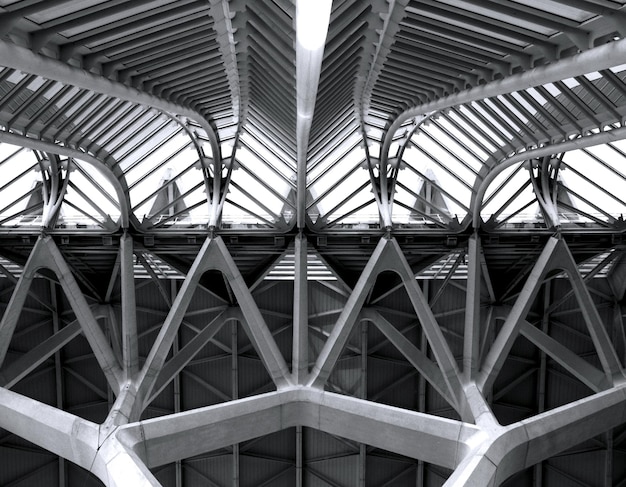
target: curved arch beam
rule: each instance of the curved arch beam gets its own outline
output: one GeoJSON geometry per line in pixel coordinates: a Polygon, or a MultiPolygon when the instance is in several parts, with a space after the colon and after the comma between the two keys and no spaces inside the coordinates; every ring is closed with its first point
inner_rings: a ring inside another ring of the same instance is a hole
{"type": "Polygon", "coordinates": [[[185,116],[197,121],[206,132],[209,138],[212,150],[212,156],[219,165],[221,157],[218,136],[214,129],[206,119],[196,111],[183,106],[110,80],[104,77],[93,74],[85,70],[73,67],[57,60],[36,54],[25,48],[0,40],[0,65],[17,69],[23,72],[40,76],[45,78],[124,100],[149,106],[163,111],[185,116]]]}
{"type": "Polygon", "coordinates": [[[532,158],[548,156],[557,153],[566,152],[602,144],[626,139],[626,126],[615,129],[584,137],[544,146],[513,155],[499,163],[490,171],[482,181],[475,194],[474,199],[470,205],[473,209],[472,222],[474,229],[479,228],[481,219],[480,213],[484,196],[489,186],[499,174],[508,168],[516,164],[522,163],[532,158]]]}
{"type": "Polygon", "coordinates": [[[479,86],[427,103],[418,105],[403,112],[394,120],[385,134],[381,155],[381,165],[385,165],[387,161],[389,148],[394,134],[404,122],[413,117],[433,111],[437,111],[478,100],[513,92],[595,71],[603,70],[626,62],[626,38],[594,48],[571,57],[548,65],[538,67],[520,74],[510,76],[506,78],[479,86]]]}
{"type": "Polygon", "coordinates": [[[119,181],[105,164],[96,158],[90,155],[80,151],[37,139],[30,138],[20,135],[0,131],[0,142],[4,142],[10,144],[25,147],[34,150],[56,154],[62,156],[78,159],[94,167],[114,187],[119,201],[121,214],[120,219],[121,226],[128,229],[129,223],[130,206],[127,195],[119,181]]]}

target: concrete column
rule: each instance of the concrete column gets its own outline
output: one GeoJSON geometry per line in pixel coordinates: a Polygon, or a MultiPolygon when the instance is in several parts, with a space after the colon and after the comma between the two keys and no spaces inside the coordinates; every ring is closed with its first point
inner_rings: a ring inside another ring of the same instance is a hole
{"type": "Polygon", "coordinates": [[[293,382],[296,384],[303,384],[308,375],[308,289],[308,282],[307,269],[308,265],[307,242],[306,237],[302,234],[298,234],[295,239],[294,255],[295,259],[294,291],[293,326],[292,367],[293,382]]]}

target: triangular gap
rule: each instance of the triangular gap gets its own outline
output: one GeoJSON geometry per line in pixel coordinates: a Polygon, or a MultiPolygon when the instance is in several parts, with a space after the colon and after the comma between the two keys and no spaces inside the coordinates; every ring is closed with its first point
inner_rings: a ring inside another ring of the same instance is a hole
{"type": "MultiPolygon", "coordinates": [[[[609,383],[612,383],[613,377],[621,375],[621,366],[604,327],[602,320],[572,256],[566,244],[563,240],[552,237],[547,243],[519,294],[513,307],[504,312],[506,319],[484,359],[480,373],[479,382],[484,391],[488,391],[499,374],[515,340],[527,320],[532,321],[531,311],[538,298],[541,289],[545,282],[558,282],[559,276],[567,276],[568,279],[560,279],[569,283],[575,290],[575,299],[583,315],[582,320],[590,335],[602,369],[609,383]]],[[[545,308],[535,309],[537,316],[549,316],[551,321],[558,318],[546,303],[545,308]]],[[[544,296],[542,301],[547,303],[549,299],[544,296]]]]}
{"type": "MultiPolygon", "coordinates": [[[[45,307],[31,297],[27,298],[19,315],[19,320],[11,341],[8,355],[4,365],[0,370],[0,386],[94,422],[102,422],[108,413],[111,394],[105,373],[101,369],[76,317],[68,299],[64,294],[59,284],[43,278],[34,278],[30,290],[49,305],[45,307]],[[73,394],[65,394],[63,390],[71,390],[73,394]]],[[[91,311],[96,320],[106,319],[106,315],[100,306],[92,306],[91,311]]]]}
{"type": "Polygon", "coordinates": [[[432,218],[444,223],[454,216],[449,209],[446,199],[440,189],[441,185],[434,172],[431,168],[426,168],[424,172],[424,178],[420,178],[419,185],[415,199],[415,201],[412,206],[414,210],[410,215],[411,221],[419,220],[423,221],[427,218],[432,218]]]}
{"type": "Polygon", "coordinates": [[[315,362],[310,374],[309,385],[320,388],[324,387],[342,351],[348,342],[354,326],[358,321],[360,312],[375,282],[377,275],[390,265],[391,251],[389,250],[391,239],[383,237],[377,245],[372,255],[368,261],[347,301],[337,319],[315,362]]]}
{"type": "Polygon", "coordinates": [[[43,211],[44,203],[42,191],[43,184],[39,181],[35,181],[32,186],[30,195],[25,207],[26,211],[22,215],[19,221],[19,225],[31,225],[40,224],[43,211]]]}
{"type": "MultiPolygon", "coordinates": [[[[308,321],[309,329],[308,340],[309,344],[308,355],[310,359],[315,359],[319,355],[332,331],[337,320],[346,305],[346,297],[344,294],[337,292],[336,288],[327,286],[327,281],[321,282],[310,282],[308,289],[308,321]]],[[[351,338],[346,348],[352,355],[359,354],[359,348],[351,344],[355,339],[351,338]]],[[[354,329],[358,328],[357,324],[354,329]]]]}
{"type": "Polygon", "coordinates": [[[105,374],[110,387],[116,394],[119,390],[122,373],[120,366],[101,327],[97,322],[87,302],[66,261],[50,236],[43,236],[38,239],[33,248],[24,269],[23,275],[17,283],[10,301],[0,323],[0,340],[3,344],[0,350],[0,358],[4,359],[5,354],[29,290],[31,288],[35,272],[48,273],[55,275],[63,290],[65,296],[78,321],[97,359],[101,369],[105,374]]]}
{"type": "Polygon", "coordinates": [[[151,208],[145,218],[149,220],[154,220],[154,223],[158,223],[162,219],[166,219],[175,215],[179,218],[184,218],[189,217],[189,211],[184,201],[176,180],[173,176],[171,168],[167,168],[159,184],[159,188],[156,192],[156,195],[151,208]]]}
{"type": "Polygon", "coordinates": [[[530,270],[521,290],[512,308],[505,313],[506,319],[499,328],[495,337],[488,350],[484,350],[483,356],[478,378],[478,383],[485,393],[489,390],[498,375],[517,336],[523,320],[525,320],[539,293],[544,280],[548,273],[558,267],[558,262],[563,259],[559,255],[561,247],[560,240],[552,237],[548,241],[534,264],[530,270]]]}
{"type": "MultiPolygon", "coordinates": [[[[613,323],[612,309],[610,306],[599,309],[597,301],[590,291],[590,286],[595,280],[590,278],[585,281],[573,256],[567,245],[563,241],[565,263],[562,267],[566,272],[570,284],[573,289],[583,321],[590,336],[601,366],[610,382],[615,378],[623,379],[623,370],[607,331],[607,323],[613,323]],[[599,314],[602,310],[603,315],[599,314]]],[[[606,297],[607,303],[612,304],[612,297],[600,292],[606,297]]],[[[597,269],[601,269],[603,263],[595,265],[597,269]]],[[[604,279],[597,281],[603,283],[604,279]]],[[[608,286],[605,291],[609,291],[608,286]]]]}
{"type": "Polygon", "coordinates": [[[5,257],[0,255],[0,278],[6,278],[11,280],[15,282],[21,276],[24,268],[20,265],[5,257]]]}
{"type": "MultiPolygon", "coordinates": [[[[535,344],[536,337],[531,341],[522,333],[515,341],[502,370],[494,384],[491,396],[491,404],[493,412],[500,423],[505,426],[573,402],[596,393],[598,389],[592,389],[571,372],[572,368],[582,366],[579,371],[589,371],[573,351],[568,350],[564,353],[552,354],[558,357],[558,361],[535,344]],[[572,363],[567,363],[568,358],[572,359],[572,363]],[[559,361],[567,365],[562,366],[559,361]]],[[[596,368],[589,377],[602,377],[602,371],[596,368]]],[[[529,324],[527,326],[539,331],[541,325],[529,324]]],[[[604,379],[605,386],[610,387],[609,383],[604,379]]],[[[532,337],[535,333],[527,335],[532,337]]]]}
{"type": "MultiPolygon", "coordinates": [[[[590,333],[590,326],[581,307],[585,304],[596,308],[590,312],[597,317],[600,326],[610,328],[613,322],[613,310],[612,301],[603,301],[602,297],[588,292],[586,300],[581,302],[577,298],[574,287],[570,278],[570,272],[563,272],[550,280],[552,295],[550,306],[547,310],[549,319],[548,335],[560,344],[596,368],[599,372],[603,372],[603,364],[598,350],[590,333]]],[[[604,290],[608,290],[608,283],[603,279],[588,279],[584,287],[604,290]]],[[[603,374],[605,381],[610,378],[612,374],[608,375],[603,374]]],[[[610,385],[610,381],[603,385],[607,389],[610,385]]],[[[611,344],[607,333],[607,345],[611,344]]],[[[582,284],[582,279],[578,277],[582,284]]]]}
{"type": "Polygon", "coordinates": [[[289,370],[283,354],[280,350],[274,337],[274,333],[280,330],[270,330],[240,272],[221,238],[217,237],[215,241],[220,257],[216,262],[215,268],[223,273],[241,310],[243,317],[241,322],[248,336],[277,387],[281,387],[289,383],[289,370]]]}
{"type": "Polygon", "coordinates": [[[346,485],[352,485],[354,481],[354,473],[359,471],[359,452],[354,450],[348,442],[344,442],[339,438],[307,427],[303,432],[304,441],[303,449],[306,453],[303,466],[303,484],[309,486],[320,487],[346,485]]]}
{"type": "MultiPolygon", "coordinates": [[[[368,400],[454,419],[460,419],[455,398],[451,393],[441,370],[433,356],[420,322],[413,310],[403,311],[387,306],[380,306],[375,309],[367,308],[363,311],[363,316],[367,318],[368,346],[368,367],[373,373],[367,375],[368,400]]],[[[403,301],[405,308],[410,301],[405,290],[402,296],[396,296],[395,302],[403,301]]]]}
{"type": "MultiPolygon", "coordinates": [[[[491,409],[499,423],[503,425],[508,425],[538,414],[539,389],[540,373],[540,351],[521,335],[515,339],[501,372],[496,379],[489,397],[491,409]]],[[[501,321],[497,320],[497,329],[501,321]]]]}
{"type": "Polygon", "coordinates": [[[226,247],[221,237],[209,238],[204,243],[180,288],[152,346],[140,374],[138,395],[145,401],[151,396],[160,372],[169,356],[179,333],[180,327],[187,314],[194,295],[198,291],[202,276],[209,272],[217,271],[222,274],[241,309],[243,326],[259,354],[277,388],[289,383],[289,371],[285,361],[259,309],[226,247]]]}
{"type": "Polygon", "coordinates": [[[508,304],[513,303],[528,277],[539,256],[545,247],[545,240],[541,239],[538,243],[532,240],[526,245],[516,243],[510,258],[502,259],[503,243],[498,235],[485,235],[481,240],[486,269],[490,272],[491,284],[496,301],[508,304]]]}
{"type": "Polygon", "coordinates": [[[448,279],[457,280],[467,280],[467,252],[463,249],[458,249],[449,253],[422,270],[416,275],[416,279],[421,280],[444,280],[448,279]]]}
{"type": "Polygon", "coordinates": [[[449,341],[445,337],[441,327],[434,315],[427,298],[414,276],[414,273],[397,241],[393,239],[392,246],[394,257],[389,268],[400,275],[414,311],[422,326],[424,333],[436,362],[443,375],[450,400],[457,406],[457,410],[461,410],[461,403],[464,396],[461,385],[460,370],[456,359],[451,350],[449,341]]]}
{"type": "MultiPolygon", "coordinates": [[[[274,390],[275,386],[264,366],[259,367],[260,358],[248,337],[241,323],[243,319],[241,310],[232,303],[228,308],[222,306],[206,293],[197,288],[187,309],[173,345],[179,352],[169,351],[164,364],[159,372],[155,388],[147,402],[149,403],[143,417],[151,417],[174,411],[172,401],[174,388],[184,391],[177,409],[184,410],[230,400],[239,397],[274,390]],[[238,381],[236,377],[231,379],[231,369],[245,370],[246,381],[238,381]],[[233,320],[237,321],[237,331],[232,330],[233,320]],[[217,378],[214,373],[222,369],[217,378]],[[233,344],[233,332],[237,343],[233,344]]],[[[289,351],[290,341],[283,338],[285,334],[272,326],[272,332],[282,352],[289,351]]],[[[224,274],[217,270],[209,269],[202,274],[200,280],[208,274],[229,286],[224,274]]],[[[291,303],[280,294],[281,302],[291,303]]],[[[267,322],[271,324],[271,315],[267,322]]]]}
{"type": "MultiPolygon", "coordinates": [[[[179,327],[165,356],[165,360],[158,370],[153,390],[144,402],[145,411],[144,416],[149,417],[188,408],[189,401],[177,393],[180,403],[177,407],[172,401],[174,388],[179,392],[183,375],[198,384],[201,391],[207,391],[208,396],[198,395],[199,399],[213,403],[216,399],[225,400],[224,396],[219,394],[219,389],[212,391],[210,383],[203,387],[205,381],[194,374],[183,372],[191,363],[209,363],[223,356],[229,357],[231,346],[229,336],[218,336],[221,328],[225,327],[230,320],[235,319],[237,308],[227,306],[211,294],[204,291],[199,285],[193,289],[189,303],[182,316],[179,327]]],[[[139,355],[147,357],[159,339],[154,337],[160,332],[161,325],[173,308],[163,298],[153,285],[144,286],[144,281],[140,281],[136,288],[137,320],[139,340],[139,355]]],[[[174,302],[182,286],[179,279],[159,279],[162,285],[161,289],[168,290],[170,302],[174,302]]],[[[209,270],[202,274],[198,279],[208,278],[220,281],[224,285],[221,272],[209,270]]]]}
{"type": "MultiPolygon", "coordinates": [[[[308,284],[308,356],[311,363],[318,356],[331,333],[336,322],[341,313],[352,290],[345,282],[341,274],[335,270],[314,247],[313,252],[317,255],[322,263],[334,276],[335,280],[311,280],[308,284]]],[[[344,353],[358,354],[359,347],[348,344],[344,353]]],[[[310,252],[313,245],[309,242],[308,247],[310,252]]],[[[336,390],[331,384],[331,390],[336,390]]]]}
{"type": "MultiPolygon", "coordinates": [[[[293,281],[295,274],[295,262],[294,247],[292,243],[264,274],[263,281],[293,281]]],[[[307,279],[310,281],[325,281],[334,282],[339,280],[337,274],[328,266],[326,262],[316,250],[311,245],[307,245],[307,279]]]]}
{"type": "Polygon", "coordinates": [[[159,279],[171,279],[182,280],[185,276],[181,271],[174,267],[157,255],[144,248],[138,247],[134,253],[133,271],[135,279],[149,279],[153,276],[155,276],[159,279]],[[141,256],[140,260],[137,254],[141,256]]]}

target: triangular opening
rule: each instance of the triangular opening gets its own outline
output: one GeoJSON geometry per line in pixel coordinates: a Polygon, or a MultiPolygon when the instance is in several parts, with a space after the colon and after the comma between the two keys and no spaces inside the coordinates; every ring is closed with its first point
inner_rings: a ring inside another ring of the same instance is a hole
{"type": "Polygon", "coordinates": [[[7,278],[13,280],[18,279],[22,274],[23,270],[22,266],[5,257],[0,255],[0,278],[7,278]]]}
{"type": "Polygon", "coordinates": [[[517,407],[493,407],[498,419],[506,424],[569,403],[587,395],[610,387],[610,379],[606,377],[621,371],[621,365],[606,333],[604,323],[611,320],[610,312],[603,316],[598,309],[565,242],[551,239],[520,293],[514,306],[498,322],[502,325],[492,349],[487,356],[487,361],[501,371],[494,379],[493,399],[509,397],[517,399],[517,407]],[[546,353],[548,358],[540,359],[541,353],[546,353]],[[510,348],[504,346],[506,335],[510,348]],[[546,385],[548,380],[553,382],[552,387],[546,385]],[[556,394],[551,398],[545,391],[556,394]],[[544,393],[537,393],[538,387],[544,393]],[[512,335],[511,330],[519,330],[512,335]],[[567,383],[568,387],[558,381],[567,383]],[[539,395],[541,399],[533,400],[539,395]]]}
{"type": "Polygon", "coordinates": [[[467,253],[463,250],[457,250],[444,256],[418,273],[416,277],[419,280],[445,280],[447,279],[462,280],[467,280],[467,253]]]}
{"type": "Polygon", "coordinates": [[[134,279],[149,279],[154,276],[159,279],[173,279],[180,280],[185,278],[184,274],[165,261],[155,254],[146,250],[140,251],[141,258],[138,259],[136,254],[134,254],[134,279]],[[145,267],[147,266],[151,269],[149,270],[145,267]]]}
{"type": "Polygon", "coordinates": [[[156,193],[156,195],[150,210],[145,218],[152,220],[155,224],[164,219],[168,219],[175,215],[180,219],[189,217],[189,210],[183,199],[178,183],[175,179],[171,168],[167,168],[159,184],[159,188],[156,193]]]}
{"type": "MultiPolygon", "coordinates": [[[[295,278],[295,255],[293,246],[290,247],[281,259],[273,265],[264,278],[267,281],[293,281],[295,278]]],[[[316,251],[309,246],[307,250],[307,280],[312,281],[335,281],[338,279],[316,251]]]]}
{"type": "Polygon", "coordinates": [[[329,389],[336,387],[338,392],[354,396],[357,389],[363,395],[363,385],[357,385],[357,378],[364,368],[365,354],[369,358],[369,345],[366,353],[363,334],[357,332],[359,321],[368,321],[370,326],[377,327],[402,354],[414,368],[418,370],[436,390],[446,398],[446,402],[456,410],[461,387],[458,366],[447,342],[428,305],[427,300],[395,239],[382,239],[377,246],[368,264],[365,268],[346,307],[338,318],[335,327],[339,327],[339,332],[330,334],[318,359],[316,366],[320,371],[313,383],[325,386],[330,378],[329,389]],[[391,319],[409,320],[420,325],[435,360],[431,359],[427,352],[419,350],[382,313],[389,311],[391,319]],[[377,307],[359,307],[368,303],[375,303],[377,307]],[[376,297],[377,289],[385,293],[376,297]],[[361,311],[360,320],[358,318],[357,310],[361,311]]]}
{"type": "MultiPolygon", "coordinates": [[[[356,324],[327,383],[328,390],[402,408],[459,420],[459,415],[450,403],[429,380],[433,380],[437,385],[448,393],[442,374],[433,356],[420,322],[417,318],[405,287],[401,285],[392,292],[376,301],[376,311],[365,308],[369,320],[356,324]]],[[[400,279],[398,274],[390,270],[380,273],[373,288],[372,297],[377,288],[389,289],[389,283],[400,279]]]]}
{"type": "MultiPolygon", "coordinates": [[[[602,370],[600,359],[581,308],[583,304],[578,301],[566,272],[551,280],[552,296],[552,305],[550,309],[550,323],[548,335],[555,340],[598,369],[602,370]]],[[[609,322],[613,319],[612,314],[612,309],[598,309],[594,301],[599,317],[603,323],[609,322]]]]}
{"type": "MultiPolygon", "coordinates": [[[[0,369],[3,379],[2,385],[17,393],[71,413],[88,420],[100,423],[106,418],[109,408],[109,384],[77,320],[69,302],[60,286],[45,279],[34,279],[29,288],[14,331],[11,337],[5,361],[0,369]]],[[[102,330],[103,324],[98,322],[96,326],[102,330]]]]}
{"type": "MultiPolygon", "coordinates": [[[[256,302],[252,303],[248,288],[243,286],[241,277],[221,240],[207,242],[208,246],[191,268],[202,274],[194,276],[201,284],[197,287],[189,287],[187,282],[181,284],[179,292],[174,291],[171,301],[179,306],[186,306],[185,312],[163,367],[157,379],[151,402],[152,410],[144,413],[149,416],[174,412],[173,408],[187,410],[275,390],[276,386],[264,363],[265,359],[283,364],[280,354],[285,355],[291,345],[288,334],[281,332],[290,329],[276,320],[261,318],[256,302]],[[219,286],[226,299],[217,301],[214,290],[208,292],[202,282],[210,282],[214,288],[219,286]],[[171,404],[173,381],[180,390],[178,405],[171,404]],[[240,308],[236,307],[240,298],[244,301],[240,308]],[[224,268],[224,273],[212,267],[224,268]]],[[[140,344],[140,354],[148,355],[155,342],[154,338],[173,309],[165,308],[155,327],[148,329],[151,338],[140,344]]],[[[137,296],[138,304],[153,298],[154,293],[142,293],[137,296]]],[[[150,312],[150,306],[142,305],[141,309],[150,312]]]]}
{"type": "Polygon", "coordinates": [[[426,223],[433,220],[443,223],[447,222],[453,215],[448,206],[446,198],[440,188],[441,186],[434,171],[430,168],[426,168],[424,172],[424,178],[419,180],[419,188],[415,196],[415,200],[413,204],[413,210],[410,214],[410,221],[418,221],[426,223]]]}

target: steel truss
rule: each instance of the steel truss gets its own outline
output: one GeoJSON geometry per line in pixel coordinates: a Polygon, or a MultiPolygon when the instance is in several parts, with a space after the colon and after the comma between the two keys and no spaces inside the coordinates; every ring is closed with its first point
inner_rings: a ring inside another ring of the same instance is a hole
{"type": "MultiPolygon", "coordinates": [[[[445,486],[499,485],[509,476],[626,422],[626,376],[615,345],[595,305],[589,280],[617,256],[606,259],[584,277],[563,238],[550,236],[533,265],[527,267],[515,293],[508,290],[496,301],[478,234],[468,240],[462,358],[455,355],[432,309],[435,301],[422,289],[396,238],[388,235],[381,238],[348,298],[319,354],[311,356],[306,262],[307,238],[298,236],[295,243],[295,286],[292,365],[291,370],[221,236],[209,237],[203,244],[177,293],[170,297],[170,307],[146,359],[139,364],[133,254],[142,251],[127,233],[120,238],[119,267],[122,314],[121,332],[116,336],[106,336],[96,319],[112,319],[107,305],[90,305],[53,238],[43,235],[36,241],[0,323],[0,356],[3,362],[36,272],[52,272],[77,318],[28,353],[0,368],[0,426],[96,474],[107,486],[160,485],[149,469],[290,428],[310,428],[453,470],[445,486]],[[228,322],[241,322],[273,383],[274,391],[240,399],[225,397],[223,403],[141,421],[144,410],[228,322]],[[354,397],[330,392],[328,380],[357,323],[374,325],[448,404],[459,419],[450,419],[370,401],[363,392],[354,397]],[[526,338],[591,390],[585,398],[503,426],[491,408],[493,386],[518,336],[526,338]],[[105,421],[100,425],[9,390],[81,332],[86,338],[115,398],[105,421]],[[578,303],[598,361],[585,360],[530,321],[530,306],[557,275],[568,279],[573,289],[562,301],[573,295],[578,303]],[[211,269],[220,271],[232,292],[231,303],[222,307],[215,318],[181,349],[174,343],[202,274],[211,269]],[[380,307],[366,304],[378,277],[389,270],[400,277],[430,352],[426,353],[390,321],[380,307]],[[504,322],[490,340],[487,330],[493,318],[504,322]]],[[[623,297],[625,286],[613,286],[616,301],[623,297]]],[[[621,282],[617,264],[610,279],[621,282]]],[[[452,286],[447,278],[443,286],[452,286]]]]}

